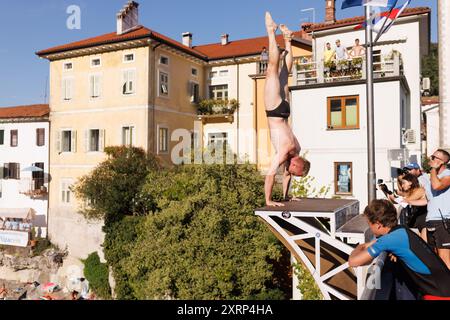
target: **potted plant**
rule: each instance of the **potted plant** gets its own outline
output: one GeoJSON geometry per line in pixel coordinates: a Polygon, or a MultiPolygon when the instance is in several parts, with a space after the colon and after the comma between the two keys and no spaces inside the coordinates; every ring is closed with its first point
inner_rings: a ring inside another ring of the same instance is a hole
{"type": "Polygon", "coordinates": [[[31,230],[30,235],[31,233],[30,242],[30,247],[33,248],[36,246],[37,242],[36,236],[36,232],[34,227],[32,227],[31,230]]]}
{"type": "Polygon", "coordinates": [[[360,69],[362,68],[363,58],[361,57],[356,57],[352,59],[352,66],[355,68],[360,69]]]}

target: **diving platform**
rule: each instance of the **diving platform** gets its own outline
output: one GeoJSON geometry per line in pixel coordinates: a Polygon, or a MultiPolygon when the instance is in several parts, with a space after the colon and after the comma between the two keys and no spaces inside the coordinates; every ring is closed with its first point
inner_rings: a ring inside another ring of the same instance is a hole
{"type": "Polygon", "coordinates": [[[365,218],[360,213],[359,201],[355,200],[329,199],[305,199],[297,201],[284,202],[284,207],[264,207],[255,210],[255,214],[263,220],[274,234],[290,251],[293,256],[309,270],[326,300],[356,300],[368,296],[365,284],[373,268],[366,267],[360,268],[350,268],[348,264],[348,257],[357,245],[370,240],[372,236],[365,218]]]}

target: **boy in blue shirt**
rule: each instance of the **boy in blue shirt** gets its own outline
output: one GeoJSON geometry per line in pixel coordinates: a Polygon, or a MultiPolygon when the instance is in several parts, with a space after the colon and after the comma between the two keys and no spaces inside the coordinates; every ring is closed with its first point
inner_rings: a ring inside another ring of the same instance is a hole
{"type": "Polygon", "coordinates": [[[386,200],[374,200],[370,205],[366,207],[364,213],[367,219],[371,230],[377,239],[369,243],[359,245],[352,253],[349,258],[349,266],[354,267],[368,265],[384,251],[392,255],[394,258],[396,266],[409,282],[414,284],[414,288],[425,300],[438,299],[450,300],[450,271],[439,257],[431,248],[431,247],[412,231],[402,226],[398,225],[397,213],[393,204],[386,200]]]}

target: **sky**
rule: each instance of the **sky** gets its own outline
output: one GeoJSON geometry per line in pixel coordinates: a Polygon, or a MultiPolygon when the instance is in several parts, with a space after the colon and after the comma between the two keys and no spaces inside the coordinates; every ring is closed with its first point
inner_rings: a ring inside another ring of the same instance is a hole
{"type": "MultiPolygon", "coordinates": [[[[128,0],[17,0],[13,1],[1,0],[2,8],[2,17],[0,21],[0,107],[44,103],[46,94],[46,85],[49,72],[49,62],[36,56],[36,51],[116,31],[116,14],[128,0]],[[67,21],[70,15],[66,11],[72,5],[79,6],[81,15],[80,29],[67,29],[67,21]]],[[[264,11],[270,11],[276,22],[287,24],[291,29],[298,30],[303,22],[313,22],[313,11],[302,12],[303,9],[314,8],[316,22],[323,22],[325,14],[325,0],[228,0],[224,1],[214,0],[137,0],[140,4],[140,24],[179,41],[183,32],[193,32],[193,45],[207,44],[220,42],[220,36],[226,33],[230,35],[230,41],[261,36],[265,35],[264,20],[264,11]]],[[[432,41],[437,42],[437,0],[412,0],[410,7],[427,6],[432,8],[432,41]]],[[[337,19],[363,15],[363,8],[339,9],[343,0],[336,0],[336,13],[337,19]]]]}

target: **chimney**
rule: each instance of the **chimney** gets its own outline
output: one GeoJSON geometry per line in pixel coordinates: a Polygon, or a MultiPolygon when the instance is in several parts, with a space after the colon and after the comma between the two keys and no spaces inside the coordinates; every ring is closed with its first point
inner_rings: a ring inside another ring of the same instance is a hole
{"type": "Polygon", "coordinates": [[[325,22],[328,23],[335,23],[336,21],[336,17],[335,12],[336,14],[335,4],[335,0],[325,0],[326,4],[326,9],[325,22]]]}
{"type": "Polygon", "coordinates": [[[192,33],[188,32],[186,32],[182,34],[182,39],[183,45],[188,47],[192,48],[192,37],[193,37],[192,33]]]}
{"type": "Polygon", "coordinates": [[[125,33],[135,27],[139,25],[139,16],[138,11],[139,3],[130,0],[119,12],[117,15],[117,34],[120,35],[125,33]]]}
{"type": "Polygon", "coordinates": [[[229,34],[225,34],[221,36],[221,44],[224,46],[228,44],[229,42],[229,34]]]}

